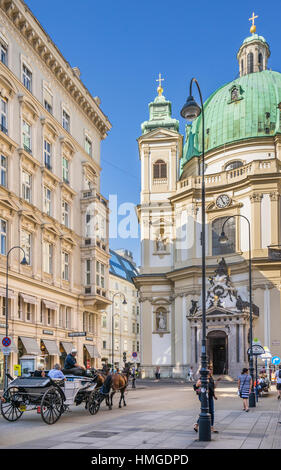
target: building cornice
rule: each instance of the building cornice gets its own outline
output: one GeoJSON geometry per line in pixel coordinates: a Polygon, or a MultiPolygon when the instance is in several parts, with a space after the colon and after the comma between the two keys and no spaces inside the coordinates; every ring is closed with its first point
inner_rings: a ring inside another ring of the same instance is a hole
{"type": "Polygon", "coordinates": [[[0,7],[18,31],[33,49],[39,58],[44,62],[48,69],[57,79],[100,133],[102,139],[104,139],[111,128],[111,125],[106,115],[102,112],[97,103],[70,65],[64,58],[56,46],[27,6],[23,0],[0,0],[0,7]]]}

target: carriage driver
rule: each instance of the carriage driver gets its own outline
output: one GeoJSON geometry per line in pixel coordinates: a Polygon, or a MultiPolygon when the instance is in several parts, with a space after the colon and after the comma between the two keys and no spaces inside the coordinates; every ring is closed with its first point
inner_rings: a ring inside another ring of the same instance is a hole
{"type": "Polygon", "coordinates": [[[86,368],[82,365],[79,365],[76,361],[76,359],[77,349],[73,348],[70,353],[66,356],[64,367],[64,369],[65,373],[77,375],[85,375],[86,368]]]}

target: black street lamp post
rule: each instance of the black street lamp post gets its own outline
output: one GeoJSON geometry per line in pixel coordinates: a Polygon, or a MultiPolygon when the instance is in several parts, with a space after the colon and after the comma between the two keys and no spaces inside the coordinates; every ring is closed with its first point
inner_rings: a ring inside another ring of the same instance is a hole
{"type": "MultiPolygon", "coordinates": [[[[112,301],[112,371],[114,371],[114,302],[115,296],[119,295],[123,297],[123,301],[122,304],[124,305],[128,304],[127,303],[125,296],[122,292],[117,292],[113,294],[112,301]]],[[[121,327],[121,322],[120,324],[120,329],[121,327]]],[[[120,346],[121,348],[121,343],[120,346]]]]}
{"type": "Polygon", "coordinates": [[[222,226],[222,231],[218,241],[221,243],[227,243],[228,239],[224,231],[224,226],[228,220],[235,217],[239,217],[243,218],[247,221],[248,225],[248,233],[249,255],[249,304],[250,316],[249,314],[250,320],[250,339],[249,337],[250,345],[250,350],[249,365],[250,373],[252,380],[252,385],[251,390],[249,396],[249,407],[256,407],[256,402],[254,390],[254,369],[252,344],[253,342],[253,327],[252,304],[252,269],[251,246],[251,228],[249,219],[245,216],[241,214],[234,214],[236,215],[229,216],[224,222],[222,226]]]}
{"type": "Polygon", "coordinates": [[[192,77],[190,84],[190,92],[186,102],[181,111],[181,116],[189,121],[195,120],[201,113],[202,117],[202,147],[201,170],[200,172],[202,180],[201,190],[202,208],[202,230],[201,235],[202,257],[202,334],[200,378],[201,384],[201,411],[199,417],[199,441],[211,441],[211,423],[209,411],[208,396],[208,377],[206,343],[206,256],[205,233],[205,179],[204,175],[205,169],[204,156],[204,109],[201,91],[198,83],[196,79],[192,77]],[[195,81],[200,97],[201,107],[197,104],[192,95],[192,85],[195,81]]]}
{"type": "MultiPolygon", "coordinates": [[[[28,264],[25,256],[25,252],[23,248],[19,246],[14,246],[8,251],[6,261],[6,301],[5,310],[6,324],[6,328],[5,332],[7,337],[8,335],[8,317],[9,313],[8,308],[8,278],[9,260],[9,256],[12,250],[17,248],[23,251],[24,256],[20,264],[24,265],[28,264]]],[[[4,389],[5,391],[8,387],[8,375],[7,377],[8,371],[8,358],[6,354],[5,353],[4,360],[4,368],[5,372],[4,383],[4,389]]]]}

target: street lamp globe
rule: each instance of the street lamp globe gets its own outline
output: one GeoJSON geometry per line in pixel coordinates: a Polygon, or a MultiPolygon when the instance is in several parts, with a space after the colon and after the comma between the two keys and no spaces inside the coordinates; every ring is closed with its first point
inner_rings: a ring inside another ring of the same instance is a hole
{"type": "Polygon", "coordinates": [[[226,244],[228,242],[228,238],[225,233],[226,232],[222,231],[220,236],[219,237],[219,242],[222,244],[226,244]]]}
{"type": "Polygon", "coordinates": [[[180,113],[182,117],[188,121],[192,121],[197,118],[200,114],[201,112],[201,108],[194,99],[192,95],[190,95],[187,99],[180,113]]]}
{"type": "Polygon", "coordinates": [[[28,265],[28,263],[25,256],[24,256],[21,262],[19,263],[22,265],[28,265]]]}

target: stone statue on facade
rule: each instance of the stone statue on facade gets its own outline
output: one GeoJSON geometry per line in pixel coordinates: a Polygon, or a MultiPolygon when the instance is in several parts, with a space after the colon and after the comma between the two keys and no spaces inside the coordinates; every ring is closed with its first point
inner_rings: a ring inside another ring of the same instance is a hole
{"type": "Polygon", "coordinates": [[[166,251],[166,240],[163,235],[164,234],[160,233],[159,234],[156,240],[156,247],[157,251],[166,251]]]}

